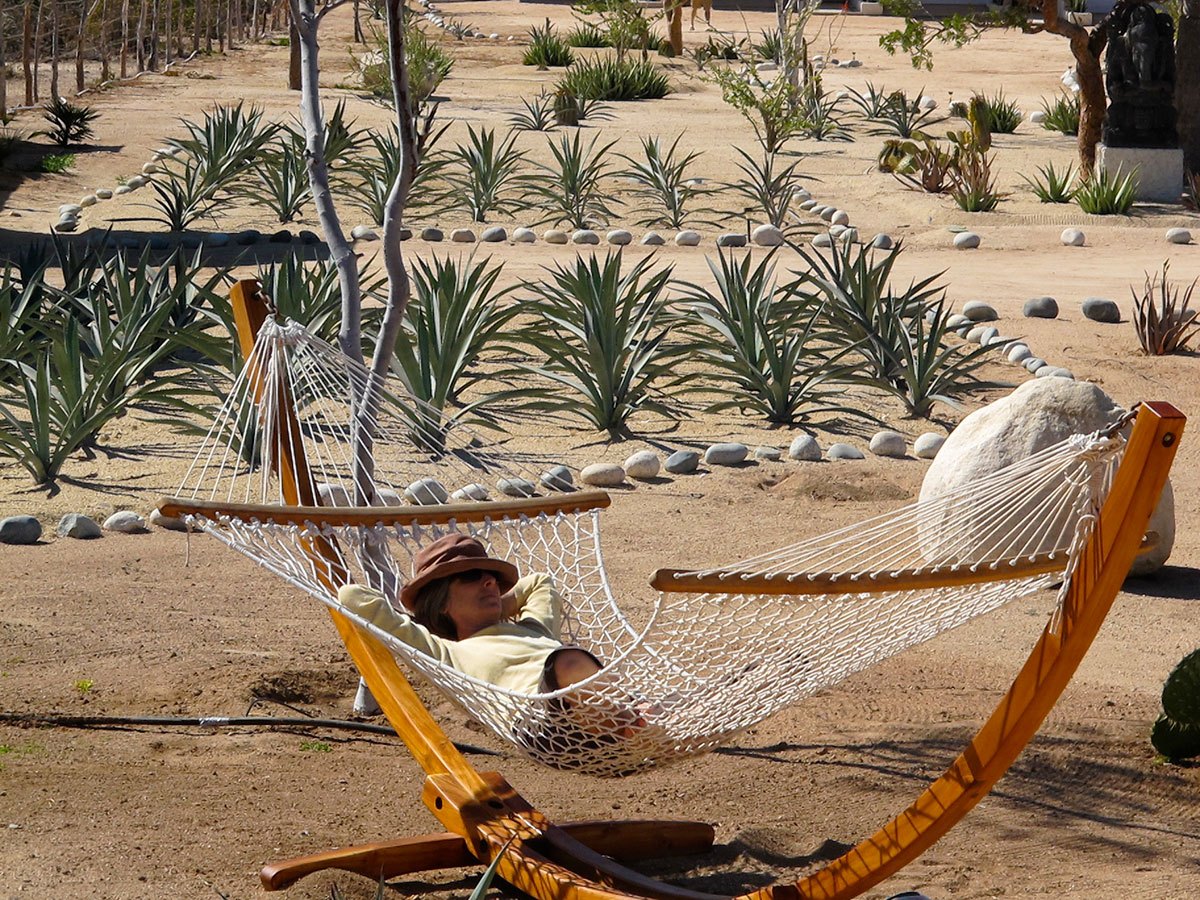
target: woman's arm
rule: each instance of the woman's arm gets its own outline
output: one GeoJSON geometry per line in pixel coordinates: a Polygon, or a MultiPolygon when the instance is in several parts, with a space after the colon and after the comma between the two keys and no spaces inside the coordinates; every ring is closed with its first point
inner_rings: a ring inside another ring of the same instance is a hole
{"type": "Polygon", "coordinates": [[[539,625],[552,637],[559,639],[562,615],[562,600],[554,587],[551,575],[544,573],[536,573],[521,578],[513,589],[501,598],[506,617],[522,621],[531,620],[539,625]]]}
{"type": "Polygon", "coordinates": [[[453,664],[447,642],[432,633],[409,616],[395,609],[383,594],[371,588],[355,584],[342,586],[338,594],[338,603],[348,611],[364,619],[419,651],[444,663],[453,664]]]}

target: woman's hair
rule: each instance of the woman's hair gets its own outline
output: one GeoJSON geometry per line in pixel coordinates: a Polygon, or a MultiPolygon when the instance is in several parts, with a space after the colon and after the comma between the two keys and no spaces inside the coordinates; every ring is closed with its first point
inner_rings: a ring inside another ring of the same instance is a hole
{"type": "Polygon", "coordinates": [[[413,619],[439,637],[453,640],[457,640],[457,629],[454,622],[446,613],[452,576],[433,580],[422,587],[416,595],[413,605],[413,619]]]}

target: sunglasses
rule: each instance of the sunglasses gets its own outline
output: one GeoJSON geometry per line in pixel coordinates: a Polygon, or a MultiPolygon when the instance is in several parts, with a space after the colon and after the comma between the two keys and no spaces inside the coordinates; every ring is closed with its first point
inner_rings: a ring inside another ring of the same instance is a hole
{"type": "Polygon", "coordinates": [[[482,569],[471,569],[452,576],[454,581],[465,583],[477,583],[486,576],[490,576],[495,577],[493,571],[482,569]]]}

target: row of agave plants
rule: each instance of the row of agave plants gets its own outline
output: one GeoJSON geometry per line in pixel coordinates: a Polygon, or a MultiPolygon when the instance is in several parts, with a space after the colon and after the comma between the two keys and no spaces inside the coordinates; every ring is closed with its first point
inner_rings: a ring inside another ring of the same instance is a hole
{"type": "MultiPolygon", "coordinates": [[[[911,416],[928,416],[934,403],[980,385],[977,370],[989,350],[951,339],[944,296],[931,276],[894,291],[889,280],[899,249],[883,254],[847,246],[825,258],[797,248],[801,269],[780,273],[774,252],[757,260],[725,254],[711,260],[712,285],[683,282],[651,255],[629,266],[620,251],[554,264],[539,277],[501,288],[502,266],[474,257],[416,259],[413,296],[393,366],[400,383],[434,415],[440,433],[466,423],[500,428],[508,417],[535,415],[620,436],[631,432],[635,415],[678,417],[704,407],[714,412],[734,410],[776,425],[795,425],[821,417],[870,419],[864,391],[896,397],[911,416]]],[[[177,251],[157,265],[149,258],[62,246],[53,252],[32,251],[4,270],[0,285],[0,456],[18,463],[39,483],[52,483],[73,454],[93,452],[106,424],[132,410],[190,432],[200,428],[242,364],[229,337],[234,323],[225,293],[229,272],[203,273],[199,259],[177,251]],[[63,286],[51,285],[46,272],[55,261],[63,268],[63,286]]],[[[303,322],[316,334],[334,342],[341,314],[336,271],[328,262],[305,263],[293,256],[258,273],[283,316],[303,322]]],[[[364,333],[378,333],[378,311],[369,314],[364,333]]],[[[367,291],[378,296],[383,284],[364,278],[367,291]]]]}
{"type": "MultiPolygon", "coordinates": [[[[699,152],[680,150],[678,137],[670,144],[655,137],[643,138],[640,155],[610,153],[615,142],[583,137],[576,129],[548,138],[549,163],[532,162],[519,142],[519,128],[500,135],[493,128],[469,126],[467,141],[452,148],[437,146],[447,126],[434,124],[433,108],[421,122],[422,159],[407,203],[411,215],[461,215],[477,221],[522,215],[535,224],[567,224],[574,228],[595,227],[619,219],[613,190],[619,185],[632,195],[630,210],[638,226],[680,228],[688,224],[716,224],[731,219],[741,228],[744,216],[794,229],[802,181],[798,159],[765,152],[760,159],[738,149],[740,176],[729,184],[707,183],[696,177],[699,152]],[[738,197],[736,211],[715,209],[710,203],[720,195],[738,197]]],[[[149,215],[133,217],[181,232],[200,223],[216,223],[220,208],[231,199],[242,198],[268,209],[281,224],[296,220],[313,201],[305,164],[304,136],[299,126],[265,121],[262,111],[239,104],[206,112],[202,122],[184,122],[187,136],[168,142],[181,152],[163,160],[150,185],[149,215]]],[[[394,125],[384,132],[356,126],[339,102],[327,122],[325,154],[335,191],[377,225],[381,225],[387,196],[400,165],[400,141],[394,125]]]]}

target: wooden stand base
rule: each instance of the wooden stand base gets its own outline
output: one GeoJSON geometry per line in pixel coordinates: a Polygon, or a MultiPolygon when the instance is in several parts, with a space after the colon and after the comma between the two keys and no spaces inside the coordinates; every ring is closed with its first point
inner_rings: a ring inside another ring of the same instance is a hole
{"type": "MultiPolygon", "coordinates": [[[[259,875],[267,891],[283,890],[307,875],[331,869],[355,873],[378,881],[413,873],[481,865],[463,838],[453,833],[439,833],[345,848],[267,864],[259,875]]],[[[703,822],[642,820],[568,823],[558,828],[595,851],[620,862],[701,854],[710,851],[715,837],[713,826],[703,822]]]]}

